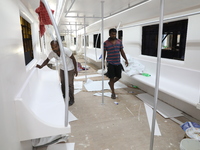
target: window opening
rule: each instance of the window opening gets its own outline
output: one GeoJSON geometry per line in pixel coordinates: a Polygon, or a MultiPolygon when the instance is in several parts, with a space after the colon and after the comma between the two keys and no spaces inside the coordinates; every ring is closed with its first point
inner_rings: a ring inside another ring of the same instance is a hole
{"type": "MultiPolygon", "coordinates": [[[[162,46],[161,56],[162,58],[166,58],[180,60],[184,60],[185,50],[186,41],[187,31],[187,27],[188,21],[187,19],[185,20],[178,21],[166,23],[163,24],[162,46]]],[[[143,55],[154,56],[156,57],[157,55],[158,31],[159,26],[157,25],[151,25],[149,26],[144,26],[142,29],[142,53],[143,55]]]]}
{"type": "Polygon", "coordinates": [[[22,37],[24,50],[25,64],[26,66],[31,60],[35,59],[34,58],[33,52],[32,39],[31,24],[22,17],[20,15],[20,20],[22,33],[22,37]]]}
{"type": "Polygon", "coordinates": [[[74,45],[76,45],[76,37],[74,37],[74,45]]]}
{"type": "Polygon", "coordinates": [[[62,42],[63,40],[64,42],[65,38],[64,36],[60,36],[62,42]]]}
{"type": "Polygon", "coordinates": [[[120,30],[118,32],[118,39],[123,40],[123,32],[124,31],[120,30]]]}
{"type": "Polygon", "coordinates": [[[94,48],[101,48],[101,43],[100,45],[101,41],[101,34],[94,34],[93,37],[93,44],[94,48]]]}

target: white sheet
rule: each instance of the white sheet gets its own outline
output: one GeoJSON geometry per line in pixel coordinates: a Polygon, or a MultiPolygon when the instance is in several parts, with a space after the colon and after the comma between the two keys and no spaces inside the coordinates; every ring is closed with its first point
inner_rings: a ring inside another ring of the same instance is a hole
{"type": "MultiPolygon", "coordinates": [[[[157,112],[161,114],[162,116],[166,118],[170,118],[174,117],[183,116],[182,112],[171,106],[163,102],[158,99],[157,106],[157,112]]],[[[154,97],[146,93],[141,93],[143,94],[137,94],[136,96],[139,98],[145,103],[152,107],[153,107],[154,103],[154,97]]]]}
{"type": "Polygon", "coordinates": [[[57,144],[48,146],[47,150],[74,150],[75,144],[76,143],[60,143],[62,144],[57,144]]]}
{"type": "MultiPolygon", "coordinates": [[[[150,107],[146,104],[144,104],[147,116],[150,129],[151,132],[152,123],[153,113],[153,111],[151,107],[150,107]]],[[[161,136],[161,133],[159,128],[158,125],[157,121],[155,121],[155,126],[154,135],[159,136],[161,136]]]]}
{"type": "Polygon", "coordinates": [[[78,120],[69,110],[68,112],[69,122],[73,121],[78,120]]]}
{"type": "MultiPolygon", "coordinates": [[[[88,80],[84,85],[87,91],[101,91],[102,89],[102,81],[93,81],[89,79],[88,80]]],[[[115,89],[122,88],[127,88],[127,86],[122,83],[118,81],[118,82],[115,83],[114,87],[115,89]]],[[[110,89],[110,88],[108,84],[109,80],[104,80],[103,84],[104,82],[104,89],[110,89]]]]}
{"type": "Polygon", "coordinates": [[[74,89],[77,90],[82,90],[83,85],[83,81],[74,81],[74,89]]]}
{"type": "MultiPolygon", "coordinates": [[[[104,96],[111,97],[111,92],[106,92],[105,91],[104,96]]],[[[98,92],[99,93],[92,94],[95,96],[102,96],[102,93],[98,92]]],[[[117,98],[117,95],[116,96],[117,98]]]]}

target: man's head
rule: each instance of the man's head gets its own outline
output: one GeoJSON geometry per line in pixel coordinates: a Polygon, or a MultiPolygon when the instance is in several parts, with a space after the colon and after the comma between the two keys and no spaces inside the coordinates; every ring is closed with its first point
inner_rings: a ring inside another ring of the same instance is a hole
{"type": "Polygon", "coordinates": [[[59,45],[57,40],[52,40],[50,44],[52,49],[55,53],[60,52],[60,50],[59,45]]]}
{"type": "Polygon", "coordinates": [[[116,35],[117,31],[115,28],[111,28],[109,31],[109,34],[110,38],[108,39],[112,40],[115,40],[116,39],[116,35]]]}

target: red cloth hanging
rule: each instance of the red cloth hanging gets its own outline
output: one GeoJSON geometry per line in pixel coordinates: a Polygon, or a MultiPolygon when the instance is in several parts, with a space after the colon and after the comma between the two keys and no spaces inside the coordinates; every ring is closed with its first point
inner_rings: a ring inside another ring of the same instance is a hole
{"type": "MultiPolygon", "coordinates": [[[[38,13],[40,25],[40,36],[42,37],[44,34],[45,30],[45,26],[43,25],[52,25],[52,23],[47,11],[43,3],[40,1],[40,6],[34,11],[37,13],[38,13]]],[[[53,15],[54,11],[54,10],[51,10],[53,15]]]]}

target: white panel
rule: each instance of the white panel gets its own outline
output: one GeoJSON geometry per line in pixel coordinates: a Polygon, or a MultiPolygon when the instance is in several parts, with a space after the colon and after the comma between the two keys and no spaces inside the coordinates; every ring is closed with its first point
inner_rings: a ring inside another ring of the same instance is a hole
{"type": "Polygon", "coordinates": [[[123,29],[123,41],[124,49],[125,53],[131,55],[133,57],[137,57],[141,55],[141,49],[142,33],[142,27],[140,26],[138,26],[136,27],[123,29]]]}
{"type": "MultiPolygon", "coordinates": [[[[146,112],[149,125],[150,130],[151,132],[152,125],[153,111],[151,107],[150,107],[146,104],[144,104],[146,112]]],[[[156,119],[155,121],[155,128],[154,135],[159,136],[161,136],[161,133],[156,119]]]]}
{"type": "MultiPolygon", "coordinates": [[[[165,103],[159,100],[158,99],[157,106],[157,111],[163,115],[167,118],[169,118],[183,116],[181,111],[180,111],[165,103]]],[[[152,108],[154,105],[154,97],[146,93],[141,94],[135,95],[139,98],[145,103],[151,106],[152,108]]]]}
{"type": "Polygon", "coordinates": [[[61,126],[57,126],[50,124],[47,122],[45,122],[39,118],[24,105],[23,102],[19,101],[16,101],[15,103],[17,111],[16,113],[18,126],[18,135],[20,139],[20,141],[29,140],[42,137],[46,137],[56,135],[62,134],[69,133],[71,132],[71,128],[69,124],[68,127],[61,126]]]}
{"type": "MultiPolygon", "coordinates": [[[[45,67],[41,69],[33,69],[31,73],[25,82],[19,93],[16,98],[15,102],[19,135],[21,141],[50,136],[62,134],[70,133],[70,126],[65,127],[65,108],[64,101],[61,90],[59,78],[57,70],[52,70],[47,67],[45,67]]],[[[68,115],[72,116],[69,112],[68,115]]]]}
{"type": "Polygon", "coordinates": [[[48,146],[47,150],[74,150],[75,143],[65,143],[63,144],[62,142],[61,144],[57,144],[48,146]]]}
{"type": "MultiPolygon", "coordinates": [[[[84,85],[87,91],[101,91],[102,89],[102,81],[93,81],[89,79],[88,79],[86,83],[84,85]]],[[[114,89],[121,88],[127,88],[127,86],[122,83],[118,81],[119,82],[116,82],[114,86],[116,88],[114,89]]],[[[104,89],[110,89],[109,85],[108,84],[109,80],[104,80],[104,89]]]]}
{"type": "Polygon", "coordinates": [[[20,21],[19,8],[18,9],[19,4],[19,0],[8,0],[0,2],[0,11],[1,9],[0,18],[1,22],[0,29],[1,36],[0,37],[0,68],[1,72],[0,83],[0,115],[1,125],[0,131],[1,135],[0,140],[1,150],[32,150],[32,147],[30,141],[28,141],[21,143],[18,138],[16,120],[15,113],[15,109],[13,103],[15,97],[18,90],[21,85],[21,82],[26,76],[24,58],[22,41],[22,37],[20,21]]]}
{"type": "Polygon", "coordinates": [[[200,70],[200,58],[199,60],[200,52],[200,32],[198,24],[200,24],[200,15],[197,15],[189,17],[188,22],[187,40],[186,46],[185,59],[185,63],[186,67],[192,68],[195,69],[200,70]]]}

